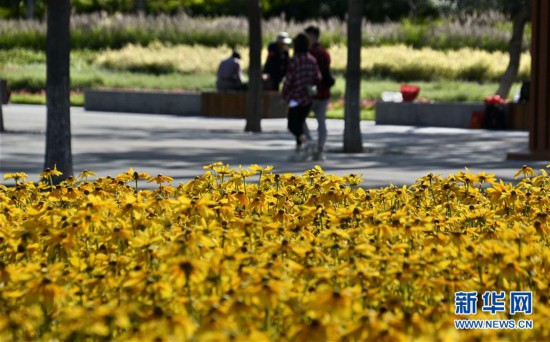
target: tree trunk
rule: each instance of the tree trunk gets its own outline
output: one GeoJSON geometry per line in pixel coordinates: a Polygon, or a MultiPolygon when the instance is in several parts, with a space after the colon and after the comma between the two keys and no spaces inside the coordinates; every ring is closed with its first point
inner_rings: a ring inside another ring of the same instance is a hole
{"type": "Polygon", "coordinates": [[[522,50],[522,46],[525,24],[530,18],[530,6],[526,4],[515,14],[513,24],[513,31],[509,49],[509,63],[507,68],[499,83],[499,87],[496,94],[504,98],[508,98],[510,90],[514,82],[516,81],[519,68],[522,50]]]}
{"type": "Polygon", "coordinates": [[[144,14],[145,10],[145,1],[147,0],[135,0],[135,1],[134,5],[135,13],[139,15],[140,14],[144,14]]]}
{"type": "Polygon", "coordinates": [[[2,93],[0,90],[0,133],[5,132],[3,117],[2,103],[3,103],[2,97],[2,93]]]}
{"type": "Polygon", "coordinates": [[[261,29],[261,3],[257,0],[248,0],[249,45],[249,78],[247,98],[247,111],[245,131],[256,132],[261,132],[262,86],[261,63],[262,36],[261,29]]]}
{"type": "Polygon", "coordinates": [[[12,1],[12,5],[13,15],[15,18],[21,18],[21,13],[20,9],[21,3],[22,0],[14,0],[16,1],[12,1]]]}
{"type": "Polygon", "coordinates": [[[407,0],[407,2],[409,6],[409,17],[413,19],[416,19],[417,15],[417,5],[414,0],[407,0]]]}
{"type": "Polygon", "coordinates": [[[71,140],[70,109],[70,0],[47,0],[47,31],[46,54],[47,71],[46,90],[47,114],[46,141],[46,154],[44,167],[52,169],[56,166],[64,174],[55,181],[67,178],[73,174],[72,163],[71,140]]]}
{"type": "Polygon", "coordinates": [[[36,0],[27,0],[27,19],[30,20],[34,19],[35,1],[36,0]]]}
{"type": "Polygon", "coordinates": [[[359,152],[363,151],[360,124],[360,81],[361,75],[360,71],[361,51],[361,31],[363,4],[363,0],[349,0],[348,7],[347,40],[348,50],[346,74],[345,103],[345,118],[344,141],[344,152],[350,153],[359,152]]]}

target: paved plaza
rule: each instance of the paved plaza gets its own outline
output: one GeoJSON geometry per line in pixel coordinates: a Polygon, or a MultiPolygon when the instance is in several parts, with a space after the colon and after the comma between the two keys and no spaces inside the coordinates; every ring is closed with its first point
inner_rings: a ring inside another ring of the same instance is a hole
{"type": "MultiPolygon", "coordinates": [[[[203,173],[202,166],[219,160],[234,167],[256,164],[274,166],[273,172],[285,172],[300,173],[318,164],[328,173],[340,175],[358,172],[363,175],[365,187],[409,184],[431,172],[446,176],[468,167],[472,172],[486,171],[511,182],[515,171],[526,163],[536,169],[544,168],[548,162],[506,161],[506,152],[527,150],[528,133],[521,131],[495,131],[403,126],[377,126],[372,122],[361,122],[365,152],[358,154],[342,154],[343,120],[328,120],[327,162],[289,162],[288,158],[294,147],[292,135],[286,130],[286,119],[266,119],[262,121],[263,132],[259,134],[244,133],[244,119],[216,119],[212,118],[101,112],[89,112],[75,106],[71,111],[73,160],[75,175],[85,169],[94,170],[99,176],[116,175],[131,167],[138,171],[172,176],[176,182],[185,181],[203,173]]],[[[26,172],[32,180],[37,180],[44,163],[46,106],[18,105],[4,105],[4,123],[8,132],[0,135],[0,174],[19,171],[26,172]]],[[[308,125],[312,130],[316,129],[315,119],[308,119],[308,125]]]]}

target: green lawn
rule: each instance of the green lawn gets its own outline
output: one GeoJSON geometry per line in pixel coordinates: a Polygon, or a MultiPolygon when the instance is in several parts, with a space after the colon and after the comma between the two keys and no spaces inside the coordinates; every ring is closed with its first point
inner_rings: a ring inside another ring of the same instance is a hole
{"type": "MultiPolygon", "coordinates": [[[[188,74],[174,73],[159,75],[155,75],[143,73],[121,72],[96,68],[90,65],[78,65],[71,68],[71,89],[78,89],[104,87],[114,88],[181,90],[205,90],[214,88],[215,80],[215,74],[188,74]]],[[[474,102],[483,100],[487,96],[493,94],[498,87],[497,82],[477,83],[479,82],[452,81],[414,82],[408,82],[421,87],[420,98],[427,98],[440,101],[474,102]]],[[[41,64],[29,64],[27,65],[17,65],[6,68],[0,69],[0,76],[7,79],[12,89],[25,89],[31,91],[37,91],[45,88],[45,66],[41,64]]],[[[400,82],[393,80],[363,79],[361,86],[361,97],[365,99],[379,99],[382,91],[399,91],[400,82]]],[[[337,98],[343,96],[345,87],[344,77],[336,75],[337,82],[333,89],[333,97],[337,98]]],[[[519,86],[518,82],[512,91],[512,95],[519,86]]]]}
{"type": "MultiPolygon", "coordinates": [[[[412,81],[407,83],[416,85],[421,88],[419,98],[424,98],[442,102],[480,102],[486,97],[494,94],[498,88],[498,84],[494,82],[480,83],[476,82],[456,81],[450,81],[416,82],[412,81]]],[[[380,99],[382,91],[389,91],[398,92],[402,82],[391,80],[367,79],[363,79],[361,83],[361,98],[366,99],[380,99]]],[[[343,96],[345,88],[345,82],[343,77],[338,77],[332,92],[335,98],[343,96]]],[[[511,90],[511,94],[514,94],[521,84],[517,82],[511,90]]]]}
{"type": "MultiPolygon", "coordinates": [[[[334,119],[343,119],[344,117],[344,110],[345,109],[342,108],[338,109],[329,109],[327,112],[327,118],[334,119]]],[[[371,121],[375,119],[375,112],[374,108],[364,109],[363,107],[361,110],[361,120],[371,120],[371,121]]],[[[313,117],[313,114],[310,115],[313,117]]]]}
{"type": "MultiPolygon", "coordinates": [[[[23,104],[45,104],[46,100],[45,95],[41,94],[23,93],[11,93],[10,103],[23,104]]],[[[70,98],[70,102],[72,106],[84,106],[84,97],[83,93],[72,93],[70,98]]]]}

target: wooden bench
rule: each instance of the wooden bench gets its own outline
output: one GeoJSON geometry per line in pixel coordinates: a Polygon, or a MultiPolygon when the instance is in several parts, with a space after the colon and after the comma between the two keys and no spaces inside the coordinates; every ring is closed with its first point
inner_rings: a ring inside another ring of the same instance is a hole
{"type": "MultiPolygon", "coordinates": [[[[220,117],[245,118],[246,112],[247,92],[203,92],[201,95],[201,110],[203,116],[220,117]]],[[[263,92],[262,107],[262,118],[287,118],[287,105],[281,101],[281,96],[279,92],[271,91],[263,92]]]]}

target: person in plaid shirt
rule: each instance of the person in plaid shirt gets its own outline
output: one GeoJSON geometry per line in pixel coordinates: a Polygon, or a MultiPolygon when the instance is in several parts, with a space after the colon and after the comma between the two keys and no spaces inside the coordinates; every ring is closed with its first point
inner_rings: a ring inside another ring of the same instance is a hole
{"type": "Polygon", "coordinates": [[[304,129],[305,120],[311,108],[312,102],[312,96],[308,91],[308,87],[315,86],[321,80],[321,74],[318,65],[315,59],[309,52],[309,40],[305,34],[301,33],[294,40],[294,55],[289,64],[283,86],[282,98],[289,104],[288,119],[288,128],[294,135],[297,143],[295,153],[291,159],[296,160],[302,160],[308,157],[314,147],[312,141],[307,139],[304,129]]]}

